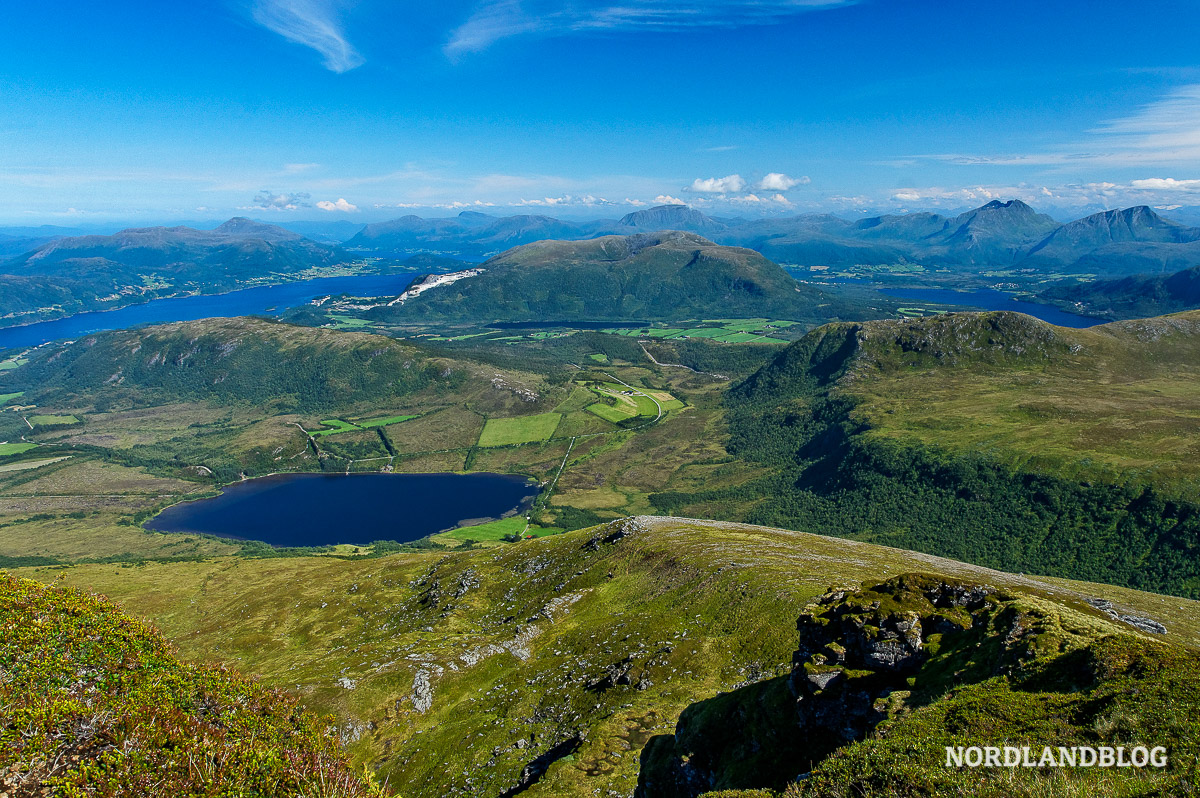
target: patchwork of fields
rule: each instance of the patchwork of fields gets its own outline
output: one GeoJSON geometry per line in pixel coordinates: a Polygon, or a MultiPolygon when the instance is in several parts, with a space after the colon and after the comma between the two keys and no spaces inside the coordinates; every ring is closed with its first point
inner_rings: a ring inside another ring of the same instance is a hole
{"type": "Polygon", "coordinates": [[[644,337],[660,339],[677,339],[700,338],[722,343],[788,343],[787,339],[772,336],[778,332],[794,326],[797,322],[762,319],[739,320],[705,320],[692,327],[681,328],[649,327],[639,329],[621,328],[606,329],[601,331],[611,334],[632,337],[644,337]]]}

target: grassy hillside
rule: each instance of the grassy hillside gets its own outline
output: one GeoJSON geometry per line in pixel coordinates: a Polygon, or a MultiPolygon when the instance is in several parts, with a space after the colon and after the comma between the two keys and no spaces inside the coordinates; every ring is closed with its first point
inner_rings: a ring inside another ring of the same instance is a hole
{"type": "Polygon", "coordinates": [[[920,796],[1165,795],[1187,793],[1196,775],[1200,725],[1194,718],[1200,703],[1200,673],[1189,651],[1123,632],[1039,594],[922,574],[906,574],[858,591],[832,589],[808,607],[798,620],[798,644],[791,675],[758,683],[693,705],[681,717],[674,736],[656,739],[645,754],[639,783],[641,796],[695,796],[710,788],[774,788],[792,796],[920,796]],[[1031,746],[1036,761],[1046,747],[1121,745],[1157,747],[1174,762],[1163,769],[1062,770],[947,767],[946,746],[1031,746]]]}
{"type": "Polygon", "coordinates": [[[815,288],[797,283],[781,268],[752,250],[721,246],[692,233],[668,232],[627,236],[608,236],[588,241],[543,241],[514,248],[483,263],[481,274],[427,291],[399,305],[378,308],[367,315],[378,320],[461,319],[520,321],[540,321],[757,317],[788,319],[830,318],[816,306],[832,301],[815,288]]]}
{"type": "Polygon", "coordinates": [[[1048,617],[1067,617],[1090,637],[1135,629],[1091,607],[1085,599],[1110,599],[1119,613],[1144,616],[1166,624],[1167,634],[1154,636],[1170,645],[1200,645],[1200,604],[1111,587],[1003,574],[929,556],[817,535],[715,522],[643,517],[496,549],[345,559],[312,556],[265,560],[226,558],[125,568],[101,565],[24,569],[25,575],[99,589],[160,626],[187,657],[223,661],[297,693],[309,708],[338,715],[353,761],[368,764],[406,796],[494,795],[524,787],[529,796],[577,796],[598,789],[628,796],[636,787],[648,744],[663,745],[680,719],[721,694],[741,696],[789,677],[798,640],[794,620],[832,584],[852,588],[913,571],[981,583],[1038,601],[1048,617]]]}
{"type": "Polygon", "coordinates": [[[750,503],[748,520],[834,533],[954,556],[995,567],[1088,578],[1189,595],[1200,592],[1199,513],[1193,498],[1198,476],[1196,441],[1200,320],[1193,314],[1079,330],[1059,329],[1016,314],[954,314],[943,318],[823,327],[785,350],[769,365],[732,390],[729,402],[730,452],[775,470],[772,475],[741,487],[652,497],[656,507],[669,511],[741,501],[750,503]]]}
{"type": "Polygon", "coordinates": [[[110,406],[151,404],[165,397],[177,400],[204,399],[245,404],[272,405],[282,412],[317,411],[361,402],[393,399],[425,390],[452,387],[462,382],[466,375],[411,348],[380,337],[295,328],[266,320],[241,318],[176,323],[142,330],[96,334],[28,365],[19,380],[35,389],[28,397],[45,402],[61,401],[75,395],[95,395],[110,406]]]}
{"type": "Polygon", "coordinates": [[[1194,602],[1090,584],[1012,576],[946,560],[852,541],[736,524],[643,517],[492,550],[396,554],[377,559],[313,557],[274,559],[215,558],[203,562],[148,564],[133,568],[93,565],[23,570],[23,574],[98,589],[160,626],[188,658],[225,662],[299,694],[307,707],[337,715],[353,761],[368,764],[406,796],[498,794],[526,784],[529,796],[576,796],[594,791],[634,792],[648,744],[664,745],[681,719],[720,695],[744,696],[788,678],[798,641],[794,621],[831,583],[851,588],[915,570],[982,583],[1036,599],[1092,636],[1136,631],[1088,605],[1086,599],[1114,600],[1117,612],[1156,619],[1169,631],[1155,636],[1171,644],[1200,644],[1200,607],[1194,602]]]}
{"type": "Polygon", "coordinates": [[[222,667],[183,664],[155,630],[125,615],[105,600],[80,592],[0,574],[0,669],[0,790],[12,795],[277,796],[286,794],[354,798],[384,795],[378,787],[358,780],[344,758],[335,727],[303,710],[294,698],[247,680],[222,667]]]}

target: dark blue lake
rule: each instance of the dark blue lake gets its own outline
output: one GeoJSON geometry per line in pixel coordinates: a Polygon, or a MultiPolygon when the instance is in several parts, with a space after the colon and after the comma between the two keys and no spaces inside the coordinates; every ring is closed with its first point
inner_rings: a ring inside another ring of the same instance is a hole
{"type": "Polygon", "coordinates": [[[15,327],[0,328],[0,349],[35,346],[51,341],[77,337],[96,332],[154,324],[218,317],[231,317],[255,314],[272,315],[322,296],[344,294],[359,296],[377,296],[398,295],[413,281],[414,274],[366,275],[315,279],[278,285],[252,288],[221,294],[160,299],[115,310],[81,313],[66,318],[15,327]]]}
{"type": "Polygon", "coordinates": [[[971,291],[959,291],[944,289],[907,288],[880,288],[880,292],[888,296],[930,303],[956,305],[980,308],[991,311],[1005,310],[1023,313],[1057,326],[1076,328],[1086,328],[1106,323],[1102,320],[1090,318],[1061,311],[1053,306],[1016,300],[1010,294],[992,289],[982,289],[971,291]]]}
{"type": "Polygon", "coordinates": [[[458,526],[462,521],[499,517],[526,509],[539,492],[538,486],[519,476],[482,473],[478,474],[292,474],[268,476],[231,485],[217,497],[187,502],[168,508],[146,524],[149,529],[166,532],[199,533],[264,542],[276,546],[363,545],[382,540],[409,542],[458,526]]]}

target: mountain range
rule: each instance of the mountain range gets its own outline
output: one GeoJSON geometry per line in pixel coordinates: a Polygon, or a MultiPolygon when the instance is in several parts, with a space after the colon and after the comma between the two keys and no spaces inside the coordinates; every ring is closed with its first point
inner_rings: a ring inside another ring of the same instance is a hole
{"type": "Polygon", "coordinates": [[[716,243],[751,248],[778,262],[802,265],[886,264],[912,262],[952,268],[989,267],[1093,273],[1105,276],[1169,272],[1200,263],[1200,230],[1167,220],[1147,206],[1101,212],[1063,225],[1019,200],[995,201],[953,217],[925,212],[872,217],[852,221],[823,213],[751,220],[712,217],[686,205],[667,205],[636,211],[617,220],[565,221],[546,216],[495,217],[471,211],[452,218],[429,219],[413,216],[367,226],[345,244],[353,250],[393,256],[425,251],[477,260],[511,247],[546,239],[581,239],[670,229],[698,233],[716,243]]]}
{"type": "Polygon", "coordinates": [[[339,247],[317,243],[289,230],[239,217],[208,231],[184,227],[131,228],[112,235],[90,235],[55,238],[0,264],[0,323],[15,323],[91,310],[106,310],[159,297],[187,293],[215,293],[236,289],[254,281],[279,282],[310,268],[331,266],[349,259],[339,247]]]}

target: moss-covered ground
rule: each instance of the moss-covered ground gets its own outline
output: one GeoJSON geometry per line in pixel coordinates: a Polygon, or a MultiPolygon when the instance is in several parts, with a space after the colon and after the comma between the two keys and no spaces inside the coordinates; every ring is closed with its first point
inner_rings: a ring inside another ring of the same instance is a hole
{"type": "Polygon", "coordinates": [[[249,681],[223,667],[183,664],[155,630],[119,612],[109,603],[78,591],[0,575],[0,791],[7,795],[106,796],[243,796],[318,795],[330,798],[365,798],[384,795],[371,778],[362,783],[345,760],[335,726],[301,709],[293,696],[249,681]]]}

